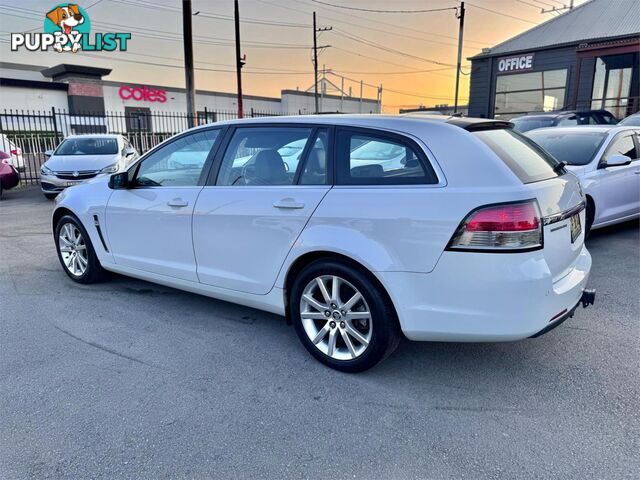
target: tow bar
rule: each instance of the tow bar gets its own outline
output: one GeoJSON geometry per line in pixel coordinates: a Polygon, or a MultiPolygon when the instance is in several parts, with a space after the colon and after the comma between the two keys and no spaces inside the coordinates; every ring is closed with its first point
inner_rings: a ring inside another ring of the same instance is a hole
{"type": "Polygon", "coordinates": [[[596,293],[596,289],[584,289],[580,301],[582,304],[583,308],[587,308],[589,305],[593,305],[595,300],[596,293]]]}

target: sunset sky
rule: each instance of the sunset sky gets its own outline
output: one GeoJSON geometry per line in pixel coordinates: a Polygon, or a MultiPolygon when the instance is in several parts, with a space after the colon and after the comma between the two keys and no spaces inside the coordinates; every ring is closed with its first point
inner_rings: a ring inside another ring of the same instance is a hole
{"type": "MultiPolygon", "coordinates": [[[[247,63],[243,71],[243,90],[247,94],[279,97],[282,89],[307,89],[313,85],[313,69],[311,61],[312,29],[312,11],[317,12],[319,26],[334,28],[320,35],[319,44],[332,46],[323,50],[318,63],[345,77],[345,91],[351,87],[354,96],[359,95],[359,82],[383,86],[383,106],[385,112],[397,112],[399,107],[453,103],[458,24],[454,10],[419,13],[387,13],[367,12],[330,6],[325,3],[355,8],[390,10],[442,9],[458,6],[459,2],[448,0],[325,0],[321,3],[311,0],[240,0],[242,50],[247,56],[247,63]]],[[[49,66],[62,62],[113,68],[108,79],[124,82],[184,87],[181,6],[180,0],[86,0],[78,2],[90,16],[93,32],[132,32],[128,52],[72,53],[11,51],[7,42],[10,32],[41,31],[45,13],[56,5],[56,0],[0,0],[3,14],[0,18],[0,57],[1,61],[49,66]]],[[[194,21],[194,54],[196,65],[196,88],[235,93],[233,0],[193,0],[194,21]]],[[[541,14],[540,8],[559,7],[570,0],[474,0],[466,3],[463,73],[469,73],[467,58],[553,17],[553,13],[541,14]]],[[[461,75],[460,103],[465,104],[468,97],[468,75],[461,75]]],[[[376,88],[365,86],[364,96],[376,98],[376,88]]],[[[328,74],[328,79],[340,87],[342,78],[328,74]]],[[[579,5],[586,0],[577,0],[574,4],[579,5]]]]}

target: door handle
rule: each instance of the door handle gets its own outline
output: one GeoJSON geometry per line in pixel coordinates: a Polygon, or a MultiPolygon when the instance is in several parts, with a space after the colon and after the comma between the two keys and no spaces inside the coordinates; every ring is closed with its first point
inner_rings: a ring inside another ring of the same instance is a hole
{"type": "Polygon", "coordinates": [[[167,205],[171,207],[184,207],[188,206],[188,201],[186,201],[181,198],[175,198],[167,202],[167,205]]]}
{"type": "Polygon", "coordinates": [[[273,205],[275,208],[292,209],[300,209],[304,208],[305,204],[300,202],[298,202],[291,198],[284,198],[284,199],[274,202],[273,205]]]}

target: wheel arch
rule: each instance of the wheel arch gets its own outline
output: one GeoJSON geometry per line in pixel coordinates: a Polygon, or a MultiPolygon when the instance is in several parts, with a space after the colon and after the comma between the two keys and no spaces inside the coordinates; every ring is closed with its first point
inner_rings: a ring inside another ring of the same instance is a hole
{"type": "Polygon", "coordinates": [[[295,279],[300,272],[308,265],[319,260],[332,260],[340,262],[358,270],[366,275],[382,293],[394,312],[394,319],[400,327],[397,309],[386,287],[378,277],[368,268],[360,262],[346,255],[332,251],[322,250],[317,250],[304,253],[294,260],[289,267],[285,275],[283,293],[285,308],[285,315],[287,324],[291,324],[290,309],[288,298],[295,279]]]}
{"type": "Polygon", "coordinates": [[[67,215],[71,215],[75,217],[75,218],[79,220],[79,217],[73,211],[66,207],[59,207],[54,210],[52,217],[52,231],[56,232],[55,231],[56,226],[58,222],[63,216],[67,215]]]}

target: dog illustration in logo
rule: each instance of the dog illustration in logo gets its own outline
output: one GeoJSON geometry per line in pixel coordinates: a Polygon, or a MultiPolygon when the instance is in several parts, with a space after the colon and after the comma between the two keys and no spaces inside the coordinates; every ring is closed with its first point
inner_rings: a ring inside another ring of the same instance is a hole
{"type": "Polygon", "coordinates": [[[61,33],[66,36],[67,41],[59,41],[53,47],[59,52],[71,50],[74,54],[80,47],[80,43],[73,38],[79,38],[79,33],[73,29],[78,25],[84,23],[84,17],[80,11],[77,4],[69,4],[65,7],[57,7],[46,14],[48,19],[61,29],[61,33]],[[72,46],[62,45],[71,42],[72,46]]]}

